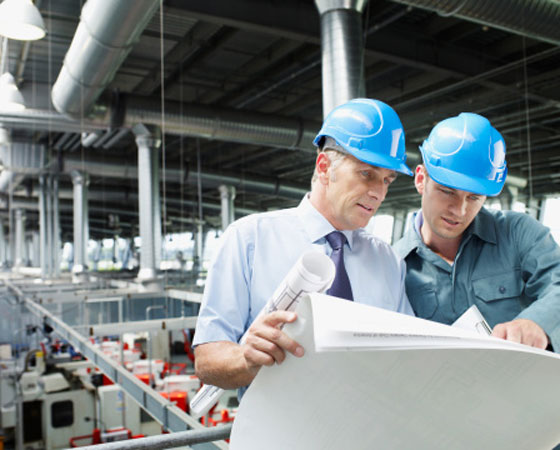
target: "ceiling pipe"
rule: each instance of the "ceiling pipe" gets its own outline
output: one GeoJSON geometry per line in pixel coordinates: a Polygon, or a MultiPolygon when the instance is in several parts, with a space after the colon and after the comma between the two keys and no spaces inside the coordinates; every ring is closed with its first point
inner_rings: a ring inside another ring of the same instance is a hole
{"type": "Polygon", "coordinates": [[[56,109],[61,113],[77,119],[86,116],[99,97],[113,79],[117,71],[160,6],[160,0],[88,0],[83,7],[80,21],[58,77],[53,86],[52,93],[52,102],[56,109]]]}
{"type": "MultiPolygon", "coordinates": [[[[39,111],[29,115],[23,114],[18,117],[27,120],[26,126],[33,124],[37,130],[39,121],[50,132],[60,127],[64,131],[93,131],[100,128],[131,128],[139,123],[161,127],[167,133],[258,145],[314,151],[312,141],[321,124],[291,118],[166,101],[165,108],[165,123],[162,119],[160,99],[118,96],[97,102],[159,6],[159,0],[88,0],[82,11],[81,19],[59,75],[52,89],[52,101],[58,111],[68,117],[83,119],[78,130],[69,130],[70,124],[66,121],[46,116],[39,111]]],[[[0,114],[0,122],[18,126],[17,115],[8,118],[0,114]]]]}
{"type": "Polygon", "coordinates": [[[363,32],[362,25],[362,12],[368,0],[314,0],[320,14],[321,24],[322,81],[323,99],[323,115],[325,118],[332,109],[354,98],[365,96],[363,32]]]}
{"type": "Polygon", "coordinates": [[[483,0],[391,0],[395,2],[433,11],[444,17],[456,17],[483,25],[488,26],[531,38],[547,42],[557,46],[560,45],[560,3],[556,0],[494,0],[490,2],[483,0]]]}
{"type": "Polygon", "coordinates": [[[19,112],[0,111],[0,123],[10,128],[31,128],[42,131],[78,133],[120,128],[129,130],[138,123],[162,127],[166,134],[179,135],[246,144],[299,150],[315,154],[315,148],[312,143],[315,136],[321,126],[321,122],[304,120],[292,117],[191,104],[169,101],[165,102],[165,115],[162,121],[160,99],[133,96],[113,95],[111,99],[104,98],[96,104],[92,114],[80,121],[76,121],[56,112],[37,109],[29,109],[19,112]]]}
{"type": "MultiPolygon", "coordinates": [[[[247,191],[300,200],[308,191],[308,187],[278,180],[272,182],[270,177],[246,176],[240,177],[226,173],[200,172],[200,179],[203,184],[217,187],[222,184],[234,186],[239,191],[247,191]]],[[[67,154],[63,160],[63,171],[69,173],[73,170],[86,170],[89,175],[96,176],[123,179],[138,179],[138,170],[136,165],[131,165],[129,160],[119,159],[108,160],[108,158],[96,159],[90,156],[82,157],[67,154]]],[[[183,182],[195,186],[198,182],[198,172],[194,170],[183,170],[176,168],[170,167],[165,169],[165,180],[179,183],[183,182]]]]}

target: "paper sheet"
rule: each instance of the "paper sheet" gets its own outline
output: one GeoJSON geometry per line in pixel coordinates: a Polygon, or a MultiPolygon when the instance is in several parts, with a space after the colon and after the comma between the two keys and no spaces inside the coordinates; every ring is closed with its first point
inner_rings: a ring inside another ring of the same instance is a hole
{"type": "Polygon", "coordinates": [[[299,341],[307,351],[301,360],[290,355],[280,366],[266,367],[261,370],[242,400],[232,431],[231,446],[232,450],[317,449],[447,450],[498,449],[549,450],[560,442],[560,359],[557,355],[470,332],[314,293],[299,304],[297,322],[285,326],[285,331],[299,341]]]}
{"type": "MultiPolygon", "coordinates": [[[[309,292],[324,292],[330,287],[334,279],[336,269],[331,259],[325,254],[312,250],[305,253],[300,257],[276,289],[272,296],[259,313],[259,316],[279,310],[291,311],[295,310],[301,298],[309,292]]],[[[204,415],[217,403],[224,392],[222,388],[204,384],[190,402],[190,413],[193,417],[198,418],[204,415]]],[[[244,343],[247,334],[243,334],[240,343],[244,343]]]]}

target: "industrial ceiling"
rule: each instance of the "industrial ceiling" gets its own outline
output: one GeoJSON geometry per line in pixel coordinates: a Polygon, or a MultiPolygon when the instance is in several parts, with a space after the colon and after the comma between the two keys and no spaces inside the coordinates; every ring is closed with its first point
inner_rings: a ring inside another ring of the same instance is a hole
{"type": "MultiPolygon", "coordinates": [[[[164,231],[185,231],[201,216],[211,226],[220,227],[220,183],[236,186],[236,215],[296,205],[309,186],[315,155],[311,140],[323,117],[322,98],[320,17],[313,0],[163,0],[163,10],[156,8],[121,63],[100,70],[111,75],[93,110],[108,102],[120,102],[120,108],[136,108],[136,119],[148,113],[161,118],[162,140],[160,160],[164,231]],[[294,129],[287,137],[276,131],[294,129]]],[[[405,128],[409,165],[419,163],[418,147],[437,121],[467,110],[485,115],[503,135],[507,143],[509,173],[520,182],[519,195],[538,199],[560,192],[558,170],[560,163],[560,35],[556,36],[560,4],[554,0],[530,1],[404,1],[376,0],[365,4],[362,15],[366,96],[387,102],[397,110],[405,128]],[[539,17],[548,17],[553,25],[551,33],[542,19],[529,30],[537,6],[539,17]],[[490,23],[487,13],[499,18],[490,23]],[[512,21],[524,22],[517,29],[512,21]]],[[[42,169],[59,175],[62,239],[72,239],[72,169],[82,169],[89,173],[89,220],[91,237],[137,234],[138,215],[137,146],[126,121],[96,121],[86,117],[65,117],[54,108],[50,95],[79,23],[83,2],[72,0],[36,0],[49,32],[44,39],[30,43],[9,40],[8,66],[24,94],[29,110],[21,117],[0,113],[0,124],[11,131],[11,141],[45,145],[47,160],[42,169]]],[[[1,193],[4,212],[22,205],[30,210],[28,224],[35,225],[39,172],[27,171],[1,193]]],[[[402,175],[391,187],[382,209],[387,213],[415,208],[420,204],[411,179],[402,175]]],[[[100,20],[112,20],[99,13],[100,20]]]]}

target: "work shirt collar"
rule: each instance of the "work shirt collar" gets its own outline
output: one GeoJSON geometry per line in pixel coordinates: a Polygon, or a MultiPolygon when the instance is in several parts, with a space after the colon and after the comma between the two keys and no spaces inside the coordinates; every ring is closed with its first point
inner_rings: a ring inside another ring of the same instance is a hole
{"type": "MultiPolygon", "coordinates": [[[[496,244],[497,241],[495,224],[491,216],[484,207],[483,207],[473,221],[465,231],[462,240],[463,242],[469,239],[471,235],[476,235],[479,239],[492,244],[496,244]]],[[[413,215],[413,223],[414,233],[406,233],[403,239],[403,244],[402,248],[404,253],[404,259],[414,250],[424,245],[420,232],[420,229],[424,221],[423,218],[422,211],[420,210],[413,215]]]]}
{"type": "MultiPolygon", "coordinates": [[[[322,244],[326,242],[325,236],[331,232],[336,230],[330,223],[310,202],[308,192],[304,197],[296,209],[297,214],[301,219],[303,226],[311,241],[314,243],[322,244]]],[[[351,251],[353,243],[353,231],[347,230],[340,230],[345,236],[347,240],[347,244],[351,251]]]]}

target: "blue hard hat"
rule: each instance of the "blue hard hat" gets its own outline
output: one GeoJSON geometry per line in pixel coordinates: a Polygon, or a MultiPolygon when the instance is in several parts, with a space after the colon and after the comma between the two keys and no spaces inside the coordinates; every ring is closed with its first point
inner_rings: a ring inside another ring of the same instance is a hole
{"type": "Polygon", "coordinates": [[[333,109],[324,120],[323,126],[314,140],[315,146],[322,146],[325,137],[331,137],[347,152],[358,159],[369,164],[397,171],[409,175],[414,174],[405,164],[406,159],[404,130],[397,114],[390,106],[378,100],[359,98],[350,101],[333,109]]]}
{"type": "Polygon", "coordinates": [[[430,177],[438,183],[448,187],[487,196],[496,196],[501,192],[507,175],[507,167],[505,158],[506,148],[504,139],[485,117],[472,113],[462,113],[458,116],[446,119],[435,126],[428,137],[420,147],[423,158],[424,164],[430,177]]]}

